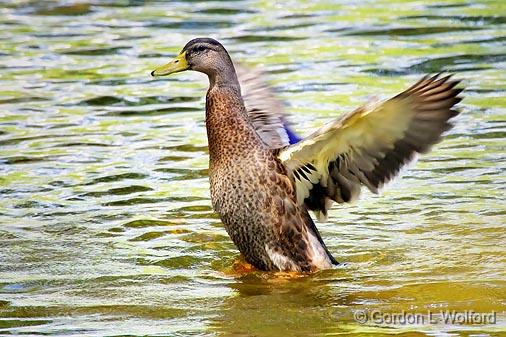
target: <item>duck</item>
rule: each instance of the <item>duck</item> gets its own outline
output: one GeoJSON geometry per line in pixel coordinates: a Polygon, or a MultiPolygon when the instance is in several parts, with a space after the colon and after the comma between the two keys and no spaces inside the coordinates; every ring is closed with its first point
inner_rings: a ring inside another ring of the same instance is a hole
{"type": "Polygon", "coordinates": [[[453,125],[450,120],[460,113],[454,106],[463,99],[459,95],[464,88],[457,87],[460,81],[452,78],[452,74],[426,75],[410,87],[387,100],[365,104],[330,121],[307,137],[301,138],[294,133],[273,91],[258,74],[235,65],[224,46],[213,38],[195,38],[188,42],[172,61],[153,70],[150,75],[157,77],[190,70],[206,74],[209,80],[205,106],[205,117],[209,154],[209,176],[212,207],[218,214],[228,234],[246,261],[259,270],[306,273],[333,268],[339,265],[325,244],[309,212],[313,212],[319,220],[326,220],[333,203],[350,203],[356,200],[364,187],[376,194],[382,186],[398,175],[399,171],[419,154],[427,153],[453,125]]]}

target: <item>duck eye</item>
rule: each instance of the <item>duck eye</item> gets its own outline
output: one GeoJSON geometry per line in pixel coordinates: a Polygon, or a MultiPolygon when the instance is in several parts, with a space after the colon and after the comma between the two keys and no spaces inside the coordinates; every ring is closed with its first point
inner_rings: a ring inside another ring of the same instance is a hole
{"type": "Polygon", "coordinates": [[[205,50],[206,48],[203,46],[198,46],[196,49],[197,52],[201,52],[205,50]]]}

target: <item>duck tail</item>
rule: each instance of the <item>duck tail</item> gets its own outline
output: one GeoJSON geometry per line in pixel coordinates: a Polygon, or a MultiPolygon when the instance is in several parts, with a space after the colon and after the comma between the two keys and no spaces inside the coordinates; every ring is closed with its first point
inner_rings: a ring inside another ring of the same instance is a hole
{"type": "Polygon", "coordinates": [[[312,219],[307,210],[306,210],[305,214],[306,218],[306,224],[311,233],[314,235],[322,246],[329,259],[332,264],[336,266],[340,264],[332,255],[326,246],[315,224],[312,219]]]}

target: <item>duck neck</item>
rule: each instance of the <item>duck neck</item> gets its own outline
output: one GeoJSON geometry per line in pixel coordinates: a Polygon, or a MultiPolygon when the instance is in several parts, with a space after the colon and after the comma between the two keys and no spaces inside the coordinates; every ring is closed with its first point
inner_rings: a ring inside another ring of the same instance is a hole
{"type": "Polygon", "coordinates": [[[210,84],[209,90],[211,90],[215,87],[224,88],[232,88],[237,91],[239,96],[241,95],[239,82],[237,77],[233,63],[228,54],[225,56],[221,57],[214,65],[213,69],[209,69],[206,73],[208,75],[210,84]]]}
{"type": "Polygon", "coordinates": [[[240,93],[239,85],[233,85],[229,82],[222,86],[218,80],[208,90],[206,98],[206,124],[211,168],[216,165],[227,163],[232,159],[236,159],[251,156],[252,149],[256,146],[263,146],[251,123],[240,93]]]}

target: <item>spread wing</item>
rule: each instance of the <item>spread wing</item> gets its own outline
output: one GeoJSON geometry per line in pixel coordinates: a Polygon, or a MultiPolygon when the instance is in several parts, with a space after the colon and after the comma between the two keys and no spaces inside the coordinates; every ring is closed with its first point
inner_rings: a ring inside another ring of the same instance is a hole
{"type": "Polygon", "coordinates": [[[412,160],[417,153],[426,153],[432,145],[439,141],[443,132],[451,128],[450,119],[460,113],[452,108],[462,99],[457,95],[464,89],[454,88],[460,81],[450,80],[451,75],[441,78],[437,75],[432,77],[425,76],[410,88],[388,100],[372,106],[363,106],[335,120],[300,142],[280,150],[277,155],[284,163],[295,184],[298,203],[304,203],[308,209],[315,211],[320,219],[325,219],[328,210],[334,201],[340,203],[352,201],[358,197],[363,185],[376,194],[381,186],[396,176],[402,166],[412,160]]]}
{"type": "Polygon", "coordinates": [[[295,143],[300,139],[293,133],[285,116],[283,103],[277,98],[273,89],[269,87],[263,79],[263,74],[256,70],[239,65],[235,65],[236,71],[241,88],[242,97],[247,111],[256,130],[263,142],[271,148],[276,149],[295,143]]]}

